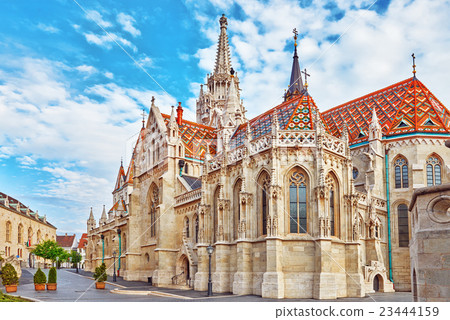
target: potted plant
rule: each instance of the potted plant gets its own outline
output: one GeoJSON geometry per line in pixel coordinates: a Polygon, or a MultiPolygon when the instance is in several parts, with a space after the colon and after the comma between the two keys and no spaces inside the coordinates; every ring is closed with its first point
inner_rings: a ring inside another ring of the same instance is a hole
{"type": "Polygon", "coordinates": [[[2,267],[1,272],[2,284],[4,285],[7,293],[9,293],[16,292],[19,281],[16,270],[15,269],[10,263],[7,263],[2,267]]]}
{"type": "Polygon", "coordinates": [[[53,291],[57,289],[57,272],[55,267],[51,267],[53,268],[50,268],[48,278],[47,286],[47,290],[53,291]]]}
{"type": "Polygon", "coordinates": [[[93,276],[96,281],[96,288],[99,289],[104,289],[105,287],[105,283],[103,282],[107,280],[106,267],[106,266],[103,262],[100,266],[96,267],[95,272],[93,276]]]}
{"type": "Polygon", "coordinates": [[[33,279],[34,279],[35,290],[37,291],[41,291],[45,290],[45,286],[47,279],[45,274],[39,267],[38,269],[34,275],[33,279]]]}

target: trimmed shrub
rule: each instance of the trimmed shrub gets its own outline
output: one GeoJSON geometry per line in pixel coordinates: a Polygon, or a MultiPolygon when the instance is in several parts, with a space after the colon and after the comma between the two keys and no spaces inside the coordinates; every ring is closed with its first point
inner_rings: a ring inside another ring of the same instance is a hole
{"type": "Polygon", "coordinates": [[[93,276],[96,281],[99,282],[103,282],[107,280],[106,267],[105,263],[103,263],[98,267],[96,267],[95,272],[93,276]]]}
{"type": "Polygon", "coordinates": [[[53,267],[49,270],[48,281],[47,283],[52,283],[50,284],[57,283],[57,274],[56,267],[53,267]]]}
{"type": "Polygon", "coordinates": [[[16,270],[15,269],[11,264],[7,263],[3,266],[1,270],[2,274],[1,273],[2,283],[4,285],[16,285],[20,282],[19,281],[16,270]]]}
{"type": "Polygon", "coordinates": [[[35,284],[45,284],[47,279],[45,274],[39,267],[38,269],[34,275],[33,279],[35,284]]]}

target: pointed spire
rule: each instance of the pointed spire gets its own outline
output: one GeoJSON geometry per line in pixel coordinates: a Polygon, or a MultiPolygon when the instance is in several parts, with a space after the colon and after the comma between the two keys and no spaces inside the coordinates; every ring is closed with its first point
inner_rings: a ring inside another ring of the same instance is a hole
{"type": "Polygon", "coordinates": [[[221,74],[225,73],[229,75],[231,67],[230,53],[227,32],[226,34],[227,26],[227,19],[224,14],[223,14],[219,21],[221,30],[220,31],[219,40],[216,57],[215,68],[214,70],[215,74],[221,74]]]}
{"type": "Polygon", "coordinates": [[[301,77],[301,74],[297,52],[297,37],[298,33],[295,27],[293,31],[294,35],[294,42],[295,40],[294,47],[294,54],[291,75],[289,87],[287,91],[285,99],[295,94],[299,94],[299,93],[303,92],[304,89],[301,77]]]}
{"type": "Polygon", "coordinates": [[[376,106],[374,106],[372,116],[372,120],[369,126],[369,141],[372,140],[376,139],[381,140],[382,138],[382,129],[380,124],[379,123],[376,111],[376,106]]]}
{"type": "Polygon", "coordinates": [[[225,105],[226,107],[226,112],[230,113],[231,114],[235,112],[235,110],[239,109],[240,101],[236,88],[236,85],[234,79],[234,71],[231,67],[231,80],[230,85],[227,96],[225,105]]]}
{"type": "Polygon", "coordinates": [[[412,53],[413,63],[413,76],[415,79],[416,75],[416,68],[415,70],[416,66],[415,61],[415,57],[414,53],[412,53]]]}
{"type": "Polygon", "coordinates": [[[93,211],[92,207],[90,209],[90,213],[88,221],[89,220],[94,220],[93,211]]]}

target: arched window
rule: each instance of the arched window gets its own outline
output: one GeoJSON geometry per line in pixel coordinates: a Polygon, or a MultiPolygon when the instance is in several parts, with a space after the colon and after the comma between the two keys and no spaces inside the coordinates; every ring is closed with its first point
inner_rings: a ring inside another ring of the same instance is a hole
{"type": "Polygon", "coordinates": [[[30,228],[29,226],[28,230],[28,234],[27,241],[29,241],[29,245],[31,245],[33,233],[31,226],[30,228]]]}
{"type": "Polygon", "coordinates": [[[355,167],[354,166],[352,171],[353,179],[355,179],[359,176],[359,172],[357,168],[355,167]]]}
{"type": "Polygon", "coordinates": [[[269,197],[270,177],[267,172],[264,171],[260,176],[258,180],[259,198],[259,206],[260,218],[258,223],[259,227],[259,235],[267,235],[267,220],[269,212],[269,197]]]}
{"type": "Polygon", "coordinates": [[[7,242],[11,242],[11,236],[12,230],[12,226],[10,221],[7,221],[6,224],[6,240],[7,242]]]}
{"type": "Polygon", "coordinates": [[[189,231],[190,233],[189,226],[189,218],[187,217],[185,217],[184,222],[184,231],[186,238],[189,238],[189,231]]]}
{"type": "Polygon", "coordinates": [[[329,173],[326,178],[326,184],[329,192],[328,197],[328,207],[330,226],[330,236],[339,236],[339,196],[337,180],[333,173],[329,173]]]}
{"type": "Polygon", "coordinates": [[[233,239],[237,239],[238,237],[238,228],[240,221],[240,193],[242,185],[242,180],[238,179],[234,186],[233,191],[233,239]]]}
{"type": "Polygon", "coordinates": [[[23,238],[23,228],[22,224],[19,224],[18,229],[18,244],[22,244],[23,238]]]}
{"type": "Polygon", "coordinates": [[[126,253],[127,247],[127,240],[126,233],[124,233],[122,239],[123,240],[122,243],[122,252],[125,253],[126,253]]]}
{"type": "Polygon", "coordinates": [[[196,214],[194,218],[193,222],[194,220],[195,233],[194,237],[195,239],[195,243],[198,243],[199,226],[199,219],[197,215],[196,214]]]}
{"type": "Polygon", "coordinates": [[[441,167],[442,165],[440,160],[437,156],[433,155],[428,158],[426,163],[427,177],[427,186],[438,185],[442,184],[441,183],[441,167]]]}
{"type": "Polygon", "coordinates": [[[298,169],[295,169],[290,176],[289,180],[289,184],[290,224],[289,222],[290,228],[290,233],[307,233],[307,185],[305,176],[303,172],[298,169]]]}
{"type": "Polygon", "coordinates": [[[41,232],[42,231],[38,230],[37,235],[37,243],[40,243],[41,237],[41,232]]]}
{"type": "Polygon", "coordinates": [[[408,180],[408,164],[407,160],[403,157],[399,157],[395,160],[394,164],[395,178],[395,188],[408,188],[409,185],[408,180]]]}
{"type": "Polygon", "coordinates": [[[156,215],[157,207],[159,204],[159,190],[158,188],[154,183],[150,189],[150,237],[155,237],[156,235],[156,215]]]}
{"type": "Polygon", "coordinates": [[[409,233],[408,212],[408,208],[405,204],[401,204],[397,206],[398,222],[398,229],[399,243],[399,247],[408,247],[409,243],[409,233]]]}
{"type": "Polygon", "coordinates": [[[189,172],[188,168],[188,164],[186,162],[185,166],[184,170],[185,168],[185,174],[188,174],[188,170],[189,172]]]}

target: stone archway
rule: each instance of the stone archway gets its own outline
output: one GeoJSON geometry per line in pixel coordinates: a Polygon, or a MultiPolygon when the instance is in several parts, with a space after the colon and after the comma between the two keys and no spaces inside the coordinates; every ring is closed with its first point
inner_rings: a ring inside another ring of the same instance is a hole
{"type": "Polygon", "coordinates": [[[190,265],[188,257],[184,254],[182,254],[178,259],[176,270],[176,274],[173,279],[173,284],[182,285],[189,285],[190,275],[190,265]]]}
{"type": "Polygon", "coordinates": [[[376,292],[384,292],[384,279],[381,274],[377,273],[373,278],[373,291],[376,292]]]}

